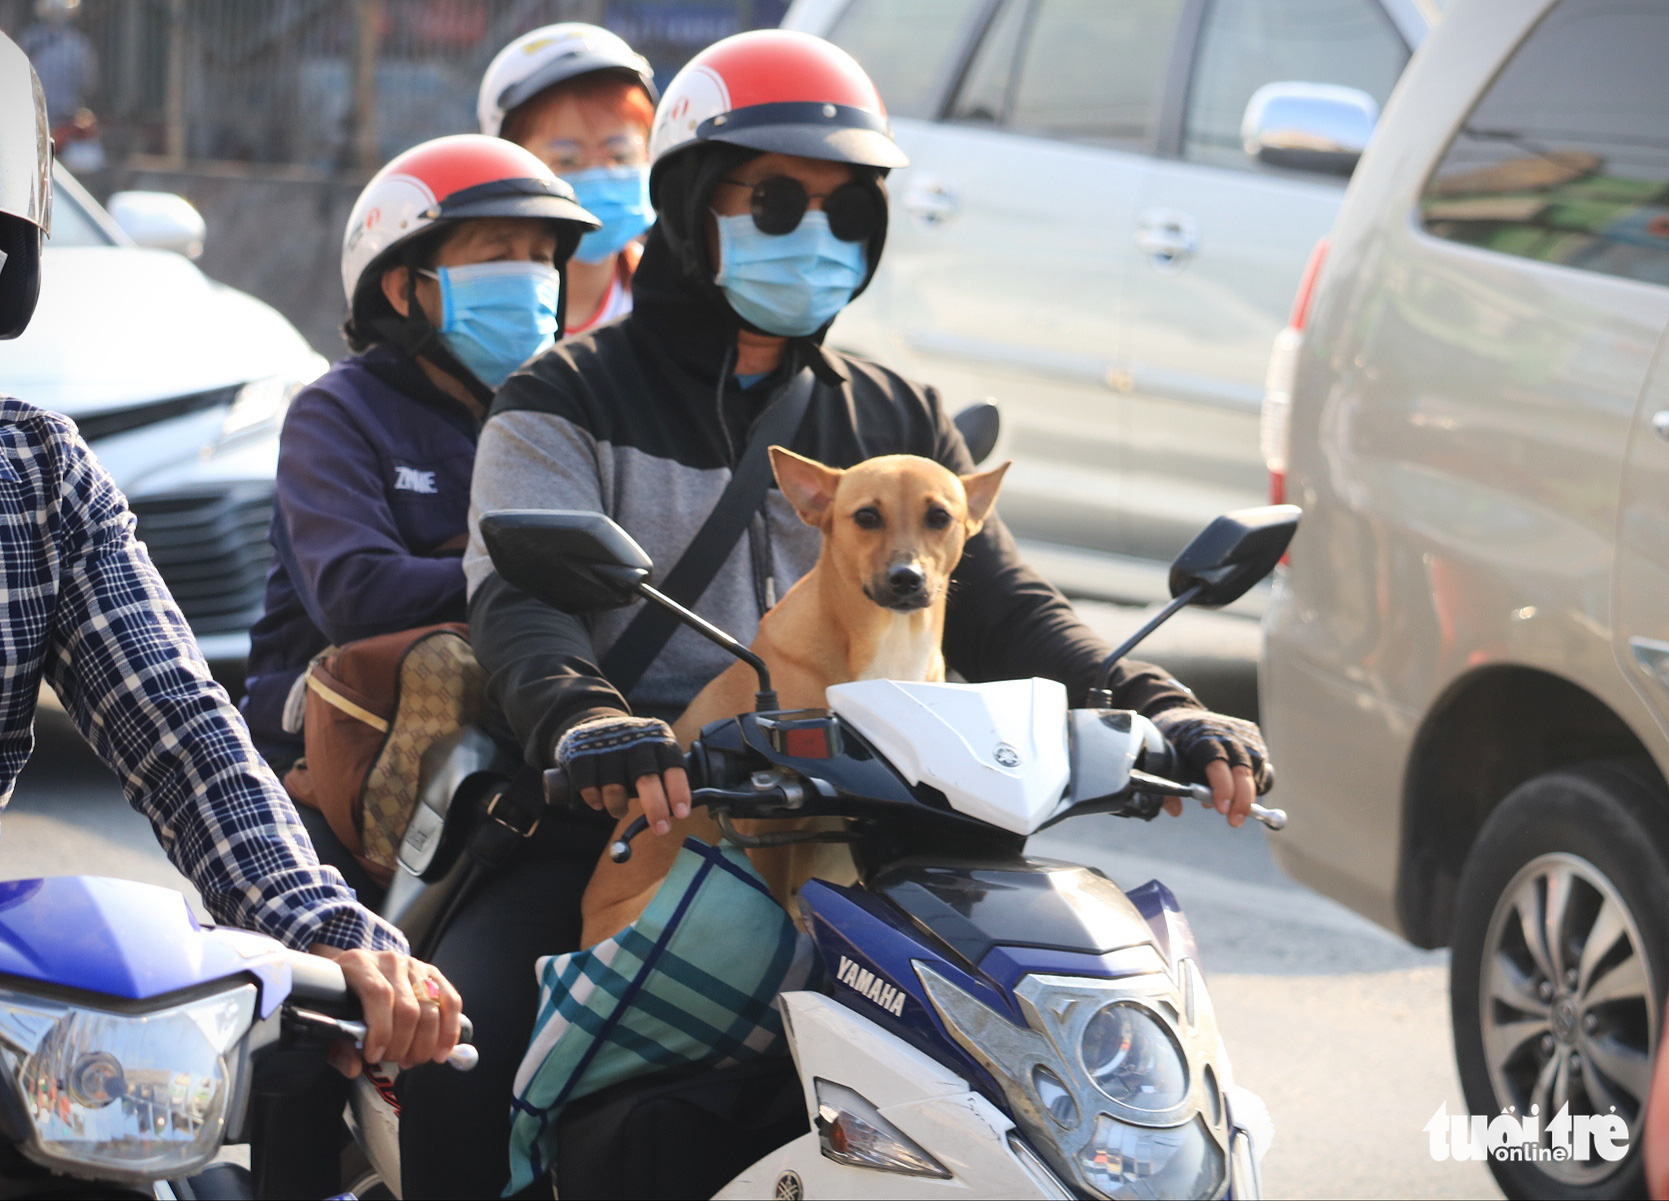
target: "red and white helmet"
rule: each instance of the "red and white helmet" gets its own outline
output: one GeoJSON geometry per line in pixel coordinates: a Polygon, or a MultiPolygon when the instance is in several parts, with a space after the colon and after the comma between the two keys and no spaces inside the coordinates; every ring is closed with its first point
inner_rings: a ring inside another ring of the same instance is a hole
{"type": "Polygon", "coordinates": [[[874,85],[860,65],[846,51],[819,37],[788,30],[754,30],[725,38],[697,54],[672,78],[658,108],[649,146],[652,173],[671,155],[704,142],[723,142],[759,150],[888,169],[907,165],[907,158],[893,139],[884,106],[874,85]]]}
{"type": "Polygon", "coordinates": [[[511,42],[492,59],[479,86],[477,114],[482,134],[501,135],[505,118],[513,110],[548,87],[597,71],[611,71],[636,82],[644,89],[653,104],[657,97],[651,65],[622,39],[607,29],[581,22],[565,22],[534,29],[511,42]]]}
{"type": "Polygon", "coordinates": [[[352,312],[360,290],[392,264],[399,247],[444,223],[483,217],[520,217],[549,219],[558,225],[558,265],[570,257],[584,232],[601,227],[599,221],[575,201],[573,190],[532,153],[513,143],[477,133],[437,138],[399,154],[374,175],[356,200],[345,231],[341,263],[343,287],[352,312]]]}

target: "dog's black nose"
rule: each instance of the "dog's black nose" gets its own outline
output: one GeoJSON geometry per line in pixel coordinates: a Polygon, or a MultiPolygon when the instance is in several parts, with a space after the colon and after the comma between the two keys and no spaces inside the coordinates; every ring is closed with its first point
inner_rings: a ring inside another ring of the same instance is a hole
{"type": "Polygon", "coordinates": [[[914,595],[922,591],[925,586],[925,575],[921,568],[913,564],[901,564],[890,567],[887,578],[889,586],[896,596],[905,597],[914,595]]]}

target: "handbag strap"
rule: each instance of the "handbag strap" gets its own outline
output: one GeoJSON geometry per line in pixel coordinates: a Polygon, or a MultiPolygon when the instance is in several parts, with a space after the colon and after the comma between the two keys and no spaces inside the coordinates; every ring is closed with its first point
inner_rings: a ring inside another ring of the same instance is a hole
{"type": "MultiPolygon", "coordinates": [[[[698,532],[660,584],[660,590],[685,607],[693,607],[709,587],[765,500],[774,476],[768,447],[791,442],[805,416],[818,382],[810,368],[804,368],[787,384],[754,425],[747,444],[726,487],[698,532]]],[[[676,631],[679,619],[660,606],[644,603],[602,658],[600,666],[604,676],[624,697],[630,693],[676,631]]]]}

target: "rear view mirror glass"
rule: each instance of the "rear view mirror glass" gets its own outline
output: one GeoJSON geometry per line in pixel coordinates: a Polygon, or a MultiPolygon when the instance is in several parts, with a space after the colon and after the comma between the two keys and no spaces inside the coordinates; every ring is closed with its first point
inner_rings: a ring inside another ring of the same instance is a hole
{"type": "Polygon", "coordinates": [[[1169,583],[1173,598],[1198,586],[1201,590],[1191,603],[1214,608],[1234,602],[1274,570],[1290,544],[1302,512],[1294,505],[1278,505],[1244,509],[1219,516],[1188,544],[1172,565],[1169,583]]]}
{"type": "Polygon", "coordinates": [[[584,613],[623,607],[638,600],[637,585],[648,581],[654,565],[648,555],[620,526],[601,513],[572,511],[504,510],[485,514],[480,521],[483,540],[497,573],[512,585],[554,607],[570,613],[584,613]]]}

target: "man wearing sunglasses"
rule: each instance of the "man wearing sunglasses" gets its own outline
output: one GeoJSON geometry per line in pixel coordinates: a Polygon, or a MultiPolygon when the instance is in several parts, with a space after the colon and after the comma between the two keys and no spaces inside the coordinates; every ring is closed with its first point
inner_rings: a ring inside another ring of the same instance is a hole
{"type": "MultiPolygon", "coordinates": [[[[842,467],[879,454],[911,452],[965,473],[974,466],[936,391],[820,345],[831,321],[872,277],[887,235],[885,173],[904,163],[871,80],[845,51],[812,36],[772,29],[735,35],[698,54],[667,87],[651,138],[651,187],[658,215],[636,278],[636,309],[618,325],[559,345],[505,382],[482,435],[472,490],[472,511],[536,508],[606,511],[654,557],[669,587],[675,576],[711,577],[689,598],[703,615],[748,641],[761,614],[816,561],[818,538],[773,489],[733,546],[699,545],[698,536],[754,440],[808,371],[816,383],[803,417],[777,442],[842,467]],[[716,562],[693,574],[680,563],[693,543],[716,562]]],[[[635,794],[658,832],[687,810],[689,791],[666,723],[731,660],[692,631],[659,629],[636,608],[579,618],[557,612],[511,587],[494,573],[477,531],[465,558],[475,650],[492,675],[491,691],[531,766],[566,766],[592,806],[618,815],[635,794]]],[[[944,652],[948,665],[971,681],[1043,675],[1061,680],[1080,701],[1108,652],[1058,592],[1025,565],[1000,519],[968,543],[947,606],[944,652]]],[[[1219,810],[1240,825],[1265,774],[1265,750],[1255,725],[1205,712],[1187,689],[1157,668],[1126,661],[1115,682],[1115,702],[1153,717],[1211,782],[1219,810]]]]}
{"type": "MultiPolygon", "coordinates": [[[[635,279],[635,311],[621,322],[559,344],[505,381],[481,436],[472,488],[472,515],[511,507],[605,511],[652,555],[668,591],[681,580],[698,612],[748,642],[761,615],[817,560],[819,535],[800,521],[779,491],[768,490],[732,543],[713,544],[703,532],[764,437],[843,468],[882,453],[916,453],[964,474],[974,466],[937,393],[874,364],[822,348],[828,325],[872,277],[887,235],[886,171],[905,164],[872,83],[850,55],[822,39],[775,29],[734,35],[697,55],[667,87],[651,138],[651,190],[658,214],[635,279]]],[[[509,585],[493,571],[477,528],[465,557],[474,648],[491,675],[490,692],[532,767],[565,766],[591,807],[619,815],[634,794],[659,833],[688,812],[689,790],[667,722],[732,660],[693,631],[660,627],[638,608],[579,617],[558,612],[509,585]]],[[[1110,649],[1077,619],[1063,596],[1024,564],[1000,519],[968,542],[948,600],[943,650],[948,665],[970,680],[1056,677],[1082,702],[1110,649]]],[[[1248,814],[1266,757],[1256,726],[1203,711],[1189,691],[1156,668],[1126,660],[1115,678],[1115,703],[1151,715],[1208,776],[1220,810],[1237,826],[1248,814]]],[[[572,949],[578,915],[571,928],[547,930],[548,953],[572,949]]],[[[532,989],[524,964],[508,986],[532,989]]]]}

